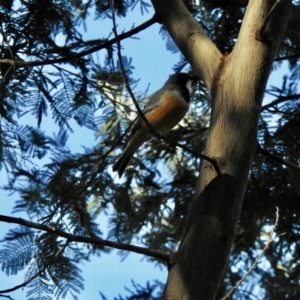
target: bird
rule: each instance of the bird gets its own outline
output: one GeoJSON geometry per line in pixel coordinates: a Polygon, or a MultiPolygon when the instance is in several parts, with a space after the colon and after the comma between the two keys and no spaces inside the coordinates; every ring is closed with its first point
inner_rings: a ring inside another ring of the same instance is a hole
{"type": "MultiPolygon", "coordinates": [[[[161,134],[169,131],[177,125],[185,115],[189,108],[191,93],[191,88],[194,77],[186,73],[176,73],[171,75],[161,88],[151,95],[147,103],[142,111],[145,117],[154,130],[161,134]]],[[[133,126],[127,145],[122,153],[113,167],[113,171],[118,173],[120,179],[132,157],[142,144],[151,138],[152,134],[151,130],[140,115],[134,122],[133,126]]]]}

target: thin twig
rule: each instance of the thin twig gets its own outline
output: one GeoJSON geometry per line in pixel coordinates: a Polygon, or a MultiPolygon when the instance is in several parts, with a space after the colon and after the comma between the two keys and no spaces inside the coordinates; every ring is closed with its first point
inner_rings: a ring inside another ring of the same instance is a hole
{"type": "Polygon", "coordinates": [[[11,300],[15,300],[9,296],[5,295],[0,295],[0,297],[6,298],[11,300]]]}
{"type": "Polygon", "coordinates": [[[7,45],[11,58],[12,62],[9,67],[8,69],[2,78],[0,84],[0,86],[4,85],[5,82],[7,78],[11,73],[12,69],[15,67],[14,56],[13,52],[10,45],[9,44],[6,33],[5,32],[2,25],[1,26],[1,30],[3,38],[3,39],[7,45]]]}
{"type": "Polygon", "coordinates": [[[67,241],[46,263],[42,269],[41,269],[36,273],[32,276],[30,277],[21,284],[9,289],[4,290],[0,290],[0,293],[8,293],[19,289],[24,287],[41,274],[45,271],[47,267],[55,261],[62,253],[65,250],[69,243],[69,241],[67,241]]]}
{"type": "Polygon", "coordinates": [[[241,280],[239,280],[237,284],[222,298],[221,299],[221,300],[225,300],[229,298],[236,290],[241,284],[249,275],[256,266],[261,258],[262,256],[266,251],[270,245],[276,238],[285,234],[285,233],[280,234],[273,237],[274,232],[276,227],[278,223],[279,217],[279,209],[280,208],[276,207],[275,220],[275,222],[270,231],[269,236],[268,234],[268,239],[265,246],[255,261],[250,268],[246,273],[241,280]]]}
{"type": "Polygon", "coordinates": [[[2,77],[0,82],[0,86],[4,85],[4,83],[11,72],[14,67],[13,63],[12,66],[11,64],[3,77],[2,77]]]}
{"type": "Polygon", "coordinates": [[[221,172],[217,163],[215,160],[207,156],[200,153],[194,151],[186,146],[179,143],[178,142],[168,138],[166,136],[162,135],[161,134],[160,138],[168,143],[172,145],[180,148],[193,155],[198,158],[203,159],[211,163],[215,170],[218,175],[221,175],[221,172]]]}
{"type": "Polygon", "coordinates": [[[125,86],[128,92],[131,97],[134,104],[137,110],[139,115],[143,120],[152,132],[156,135],[160,135],[157,131],[156,132],[148,121],[139,105],[131,88],[124,66],[122,58],[121,50],[121,46],[119,36],[117,32],[116,25],[115,15],[114,6],[113,0],[110,0],[110,6],[112,14],[113,30],[113,34],[114,32],[117,48],[117,52],[118,60],[120,65],[121,73],[122,73],[125,84],[125,86]]]}
{"type": "Polygon", "coordinates": [[[276,58],[274,61],[278,61],[287,60],[298,58],[300,57],[300,54],[297,54],[293,55],[281,57],[276,58]]]}
{"type": "Polygon", "coordinates": [[[281,164],[291,168],[295,170],[300,171],[300,166],[296,165],[281,158],[271,153],[264,149],[263,149],[258,143],[256,152],[259,154],[263,155],[268,158],[272,159],[272,160],[280,163],[281,164]]]}
{"type": "MultiPolygon", "coordinates": [[[[116,43],[116,39],[113,38],[109,40],[82,52],[73,53],[67,57],[58,58],[56,59],[51,59],[40,61],[28,61],[18,60],[4,59],[0,59],[0,63],[7,64],[15,64],[16,67],[30,67],[41,66],[59,63],[63,63],[89,55],[99,50],[107,48],[116,43]]],[[[155,14],[153,17],[140,25],[126,32],[121,34],[118,36],[119,40],[122,40],[132,36],[149,27],[157,22],[155,14]]]]}
{"type": "Polygon", "coordinates": [[[148,256],[167,262],[169,261],[169,255],[165,253],[159,251],[132,245],[100,239],[101,238],[79,236],[67,233],[64,231],[56,228],[56,227],[44,225],[26,220],[25,219],[6,216],[4,215],[0,215],[0,221],[10,223],[19,224],[23,226],[40,230],[57,235],[61,237],[65,238],[70,242],[75,242],[86,243],[109,247],[122,250],[129,251],[136,253],[141,254],[148,256]]]}
{"type": "MultiPolygon", "coordinates": [[[[128,127],[124,133],[121,136],[101,157],[102,163],[100,163],[95,172],[94,175],[92,175],[91,179],[87,182],[86,186],[89,187],[90,185],[96,177],[97,175],[101,170],[104,164],[106,158],[109,154],[112,151],[119,145],[124,137],[129,131],[134,123],[133,121],[128,127]]],[[[84,192],[84,190],[80,193],[78,194],[80,194],[84,192]]]]}
{"type": "Polygon", "coordinates": [[[261,107],[261,111],[262,111],[274,106],[275,105],[285,102],[285,101],[296,100],[300,99],[300,94],[296,94],[292,95],[284,96],[279,96],[279,98],[261,107]]]}

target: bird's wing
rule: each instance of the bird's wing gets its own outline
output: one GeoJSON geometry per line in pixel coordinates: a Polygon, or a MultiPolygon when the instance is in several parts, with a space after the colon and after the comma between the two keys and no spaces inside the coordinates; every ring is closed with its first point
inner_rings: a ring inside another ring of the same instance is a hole
{"type": "MultiPolygon", "coordinates": [[[[147,113],[151,111],[160,105],[160,101],[158,100],[162,97],[161,96],[167,91],[165,90],[160,89],[150,96],[149,100],[145,106],[142,111],[145,117],[146,115],[147,117],[147,113]]],[[[140,115],[136,120],[132,130],[131,133],[132,136],[139,128],[143,120],[143,119],[140,115]]]]}

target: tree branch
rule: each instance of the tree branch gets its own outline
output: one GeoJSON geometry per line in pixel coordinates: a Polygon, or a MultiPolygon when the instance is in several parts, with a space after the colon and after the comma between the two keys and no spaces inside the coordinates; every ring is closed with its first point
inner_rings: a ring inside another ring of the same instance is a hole
{"type": "Polygon", "coordinates": [[[199,153],[196,152],[186,146],[179,143],[163,135],[160,135],[159,138],[165,141],[170,145],[178,147],[191,154],[198,158],[203,159],[209,162],[214,168],[217,174],[217,175],[221,175],[221,172],[219,167],[216,161],[213,159],[203,154],[199,153]]]}
{"type": "Polygon", "coordinates": [[[78,236],[71,234],[65,232],[52,226],[43,225],[38,223],[33,222],[20,218],[11,217],[3,215],[0,215],[0,221],[4,222],[17,224],[28,227],[44,231],[49,233],[54,234],[67,239],[69,242],[73,242],[88,243],[103,246],[105,246],[117,249],[134,252],[135,253],[141,254],[155,258],[164,261],[168,263],[169,259],[169,254],[164,253],[159,251],[132,245],[100,239],[101,238],[78,236]]]}
{"type": "Polygon", "coordinates": [[[195,71],[203,81],[210,92],[212,87],[214,77],[220,66],[222,55],[221,53],[190,13],[183,2],[180,0],[151,0],[158,16],[175,43],[186,59],[191,65],[195,71]]]}
{"type": "Polygon", "coordinates": [[[37,277],[46,270],[46,268],[58,258],[66,248],[68,246],[69,242],[68,240],[46,263],[43,268],[38,271],[37,273],[30,277],[21,284],[9,289],[4,290],[0,290],[0,293],[8,293],[24,287],[37,277]]]}
{"type": "Polygon", "coordinates": [[[281,164],[291,168],[295,170],[300,171],[300,166],[296,165],[281,158],[271,153],[266,150],[264,150],[258,143],[256,153],[263,155],[273,160],[274,161],[279,162],[281,164]]]}
{"type": "MultiPolygon", "coordinates": [[[[41,66],[59,63],[64,63],[72,60],[77,59],[95,52],[108,47],[116,43],[116,37],[109,40],[82,52],[72,54],[67,57],[65,57],[54,59],[49,59],[41,61],[28,61],[8,59],[0,59],[0,64],[8,64],[15,65],[15,67],[30,67],[41,66]]],[[[119,35],[117,39],[122,40],[140,32],[141,31],[156,23],[157,21],[155,14],[153,17],[140,25],[126,32],[119,35]]]]}
{"type": "Polygon", "coordinates": [[[263,24],[260,29],[257,33],[257,39],[263,41],[266,37],[266,28],[268,24],[271,19],[271,18],[279,7],[281,3],[285,1],[286,0],[276,0],[275,2],[268,13],[265,19],[263,24]]]}
{"type": "Polygon", "coordinates": [[[294,55],[282,57],[279,57],[274,60],[275,61],[290,60],[290,59],[299,58],[300,56],[300,54],[296,54],[294,55]]]}
{"type": "Polygon", "coordinates": [[[12,300],[14,299],[9,296],[5,295],[0,295],[0,297],[6,298],[12,300]]]}
{"type": "Polygon", "coordinates": [[[279,104],[283,102],[291,100],[295,100],[300,99],[300,94],[294,94],[296,95],[281,96],[277,99],[261,107],[261,111],[262,111],[274,106],[275,105],[279,104]]]}

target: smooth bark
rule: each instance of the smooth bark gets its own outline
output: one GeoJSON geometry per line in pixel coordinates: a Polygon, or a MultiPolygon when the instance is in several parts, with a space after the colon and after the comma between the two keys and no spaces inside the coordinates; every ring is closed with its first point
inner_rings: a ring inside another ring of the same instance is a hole
{"type": "Polygon", "coordinates": [[[270,70],[282,38],[290,11],[290,0],[281,0],[270,15],[275,1],[267,0],[250,0],[246,11],[241,29],[235,47],[231,53],[222,57],[219,52],[190,14],[180,0],[151,0],[162,22],[192,67],[201,77],[210,91],[212,104],[211,120],[205,155],[215,159],[222,174],[218,175],[211,163],[203,161],[193,201],[188,215],[185,232],[178,251],[173,258],[163,298],[168,300],[199,299],[209,300],[215,298],[230,252],[246,188],[252,160],[255,153],[258,122],[262,100],[270,70]]]}
{"type": "Polygon", "coordinates": [[[166,1],[158,0],[153,0],[152,2],[155,8],[159,18],[184,56],[185,56],[190,63],[203,81],[209,90],[211,89],[212,83],[219,66],[222,56],[221,52],[216,48],[214,44],[199,25],[186,8],[182,1],[178,0],[170,0],[166,1]]]}

